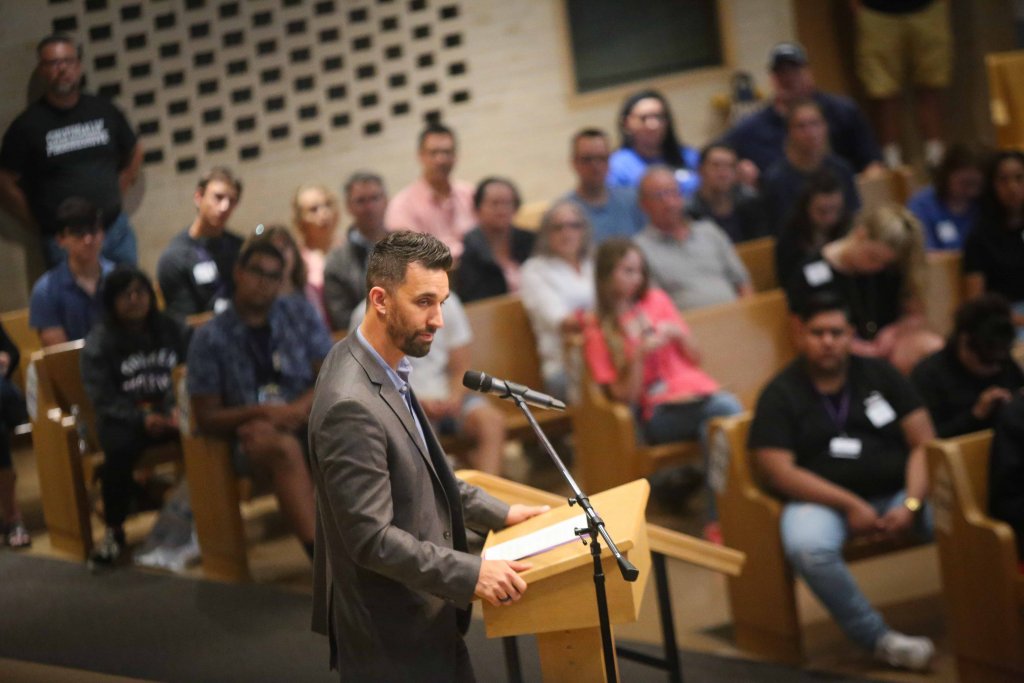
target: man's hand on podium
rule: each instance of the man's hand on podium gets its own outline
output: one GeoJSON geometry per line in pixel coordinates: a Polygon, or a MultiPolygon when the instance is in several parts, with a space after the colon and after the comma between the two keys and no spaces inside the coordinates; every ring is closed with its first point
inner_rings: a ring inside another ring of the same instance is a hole
{"type": "Polygon", "coordinates": [[[495,606],[509,605],[521,598],[527,587],[527,583],[517,573],[532,568],[530,563],[508,560],[483,560],[474,593],[478,597],[495,606]]]}
{"type": "Polygon", "coordinates": [[[550,510],[550,506],[546,505],[536,506],[529,506],[521,504],[514,504],[510,506],[505,522],[506,527],[514,525],[550,510]]]}

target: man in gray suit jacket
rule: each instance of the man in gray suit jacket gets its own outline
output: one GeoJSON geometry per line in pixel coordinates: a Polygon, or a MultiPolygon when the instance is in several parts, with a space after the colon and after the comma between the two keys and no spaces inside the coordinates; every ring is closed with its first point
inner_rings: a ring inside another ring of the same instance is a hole
{"type": "Polygon", "coordinates": [[[314,566],[314,630],[329,635],[332,663],[344,681],[473,681],[473,672],[462,636],[469,623],[469,604],[475,596],[499,606],[520,599],[527,586],[518,573],[531,565],[522,562],[484,560],[467,552],[466,528],[483,531],[517,523],[544,511],[546,507],[509,506],[480,490],[455,479],[429,423],[408,385],[408,355],[423,356],[428,352],[436,330],[444,325],[440,307],[449,294],[448,272],[453,262],[446,246],[431,236],[400,230],[380,241],[370,256],[367,275],[367,313],[359,329],[333,348],[320,370],[310,421],[310,454],[317,501],[317,532],[314,566]]]}

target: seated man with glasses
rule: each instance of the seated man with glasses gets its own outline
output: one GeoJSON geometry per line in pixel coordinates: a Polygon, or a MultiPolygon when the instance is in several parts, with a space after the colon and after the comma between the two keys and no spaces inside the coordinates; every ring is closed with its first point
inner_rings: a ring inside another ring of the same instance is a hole
{"type": "Polygon", "coordinates": [[[328,331],[311,306],[291,306],[278,298],[284,270],[284,257],[268,239],[255,236],[243,246],[233,270],[234,296],[224,311],[196,331],[188,353],[188,388],[198,428],[204,433],[221,435],[234,440],[235,467],[241,474],[261,470],[269,473],[278,502],[295,535],[312,556],[315,520],[313,490],[306,458],[306,430],[318,368],[332,344],[328,331]]]}
{"type": "Polygon", "coordinates": [[[571,163],[577,178],[577,186],[564,197],[580,205],[586,213],[593,227],[593,242],[598,244],[612,237],[632,237],[644,227],[646,220],[637,203],[635,191],[629,187],[607,185],[607,180],[611,150],[607,133],[595,128],[584,128],[572,137],[571,152],[571,163]]]}
{"type": "Polygon", "coordinates": [[[115,265],[100,255],[104,239],[103,220],[100,211],[90,201],[77,197],[70,197],[60,203],[55,212],[58,225],[57,244],[67,253],[67,258],[40,277],[33,287],[30,299],[29,323],[38,333],[43,347],[72,340],[83,339],[103,313],[99,293],[103,278],[115,265]]]}

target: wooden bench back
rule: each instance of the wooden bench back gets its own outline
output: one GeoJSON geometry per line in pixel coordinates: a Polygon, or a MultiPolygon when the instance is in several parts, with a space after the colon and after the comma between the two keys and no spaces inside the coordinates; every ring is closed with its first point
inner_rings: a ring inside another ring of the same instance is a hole
{"type": "Polygon", "coordinates": [[[540,201],[530,202],[521,205],[514,218],[513,223],[514,225],[523,229],[534,231],[538,230],[543,216],[553,202],[550,200],[544,200],[540,201]]]}
{"type": "Polygon", "coordinates": [[[764,292],[778,288],[779,284],[777,276],[775,258],[776,238],[769,236],[740,243],[735,246],[737,254],[743,262],[749,273],[753,287],[756,292],[764,292]]]}
{"type": "Polygon", "coordinates": [[[989,87],[991,108],[991,118],[996,130],[998,144],[1002,148],[1024,148],[1024,90],[1019,77],[1024,70],[1024,50],[997,53],[990,53],[985,56],[989,87]]]}
{"type": "Polygon", "coordinates": [[[780,290],[773,290],[731,303],[685,312],[684,318],[690,327],[701,350],[703,368],[727,390],[735,394],[745,406],[752,407],[760,391],[767,382],[795,357],[796,352],[792,343],[788,311],[784,293],[780,290]]]}
{"type": "Polygon", "coordinates": [[[33,353],[41,348],[41,343],[36,331],[29,326],[29,308],[24,308],[0,314],[0,322],[8,336],[20,352],[21,357],[19,366],[13,375],[13,381],[23,392],[25,389],[25,377],[26,369],[33,353]]]}
{"type": "Polygon", "coordinates": [[[909,197],[914,184],[913,170],[909,167],[904,166],[894,170],[887,170],[882,173],[867,178],[859,176],[856,181],[856,186],[862,202],[861,211],[871,210],[885,204],[892,204],[904,205],[909,197]]]}
{"type": "Polygon", "coordinates": [[[526,312],[518,295],[503,295],[465,304],[465,309],[473,334],[471,368],[488,374],[500,379],[507,379],[543,391],[543,382],[536,339],[526,312]]]}
{"type": "Polygon", "coordinates": [[[926,260],[927,265],[924,298],[925,311],[929,328],[937,333],[946,336],[952,329],[956,311],[963,299],[962,256],[959,251],[938,251],[928,253],[926,260]]]}
{"type": "Polygon", "coordinates": [[[76,340],[44,348],[42,352],[42,364],[46,371],[39,373],[39,383],[47,382],[49,385],[45,391],[40,391],[40,395],[52,397],[57,408],[67,415],[78,413],[78,418],[86,428],[78,433],[83,437],[90,452],[100,451],[96,429],[96,417],[94,407],[85,389],[81,374],[80,357],[84,344],[84,340],[76,340]]]}
{"type": "Polygon", "coordinates": [[[1024,680],[1024,579],[1017,571],[1018,557],[1014,532],[1008,524],[988,516],[988,469],[992,432],[984,431],[952,439],[936,440],[927,446],[935,531],[943,580],[943,595],[961,680],[1024,680]],[[999,675],[991,676],[990,668],[999,671],[999,675]]]}

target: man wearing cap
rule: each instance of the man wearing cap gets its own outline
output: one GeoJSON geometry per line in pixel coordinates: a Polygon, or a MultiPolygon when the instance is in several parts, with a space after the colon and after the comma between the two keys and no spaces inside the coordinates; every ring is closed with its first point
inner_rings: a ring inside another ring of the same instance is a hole
{"type": "Polygon", "coordinates": [[[741,159],[751,162],[762,172],[784,156],[784,144],[787,130],[786,119],[790,106],[795,102],[810,98],[819,104],[828,124],[832,151],[849,162],[857,173],[868,171],[881,170],[881,156],[873,133],[858,106],[849,98],[820,91],[816,88],[806,53],[798,43],[784,42],[775,46],[769,54],[768,66],[774,91],[772,102],[758,112],[743,119],[723,136],[722,141],[735,149],[741,159]]]}

